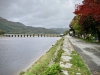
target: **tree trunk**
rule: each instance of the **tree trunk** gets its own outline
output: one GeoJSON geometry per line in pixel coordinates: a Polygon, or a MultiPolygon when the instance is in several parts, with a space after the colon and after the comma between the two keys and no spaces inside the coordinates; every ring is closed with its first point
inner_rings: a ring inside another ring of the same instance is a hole
{"type": "Polygon", "coordinates": [[[98,30],[98,40],[100,43],[100,32],[98,30]]]}

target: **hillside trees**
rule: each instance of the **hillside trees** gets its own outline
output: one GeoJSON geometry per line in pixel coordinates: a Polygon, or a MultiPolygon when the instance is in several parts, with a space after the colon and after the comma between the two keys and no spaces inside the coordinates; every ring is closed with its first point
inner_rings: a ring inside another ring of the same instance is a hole
{"type": "Polygon", "coordinates": [[[0,35],[4,34],[5,32],[2,30],[0,30],[0,35]]]}
{"type": "Polygon", "coordinates": [[[79,20],[79,25],[81,25],[82,26],[81,31],[84,31],[84,33],[89,34],[97,35],[95,34],[97,34],[100,42],[100,0],[83,0],[82,4],[77,4],[75,9],[74,14],[79,15],[80,19],[79,20]]]}
{"type": "Polygon", "coordinates": [[[43,34],[44,33],[44,34],[60,34],[62,31],[65,31],[65,29],[62,28],[60,30],[58,28],[55,28],[55,30],[52,29],[43,28],[43,27],[32,27],[32,26],[25,26],[25,25],[19,22],[8,21],[7,19],[4,19],[4,18],[0,17],[0,30],[3,30],[5,32],[5,34],[43,34]],[[58,29],[57,31],[56,29],[58,29]],[[58,32],[59,31],[59,32],[58,32]]]}

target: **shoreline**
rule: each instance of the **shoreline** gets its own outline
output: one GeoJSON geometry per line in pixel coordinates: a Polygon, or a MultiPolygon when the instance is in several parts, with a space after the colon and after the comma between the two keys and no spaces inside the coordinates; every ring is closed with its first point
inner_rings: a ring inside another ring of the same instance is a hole
{"type": "MultiPolygon", "coordinates": [[[[46,52],[38,57],[33,61],[26,65],[27,66],[23,68],[14,75],[20,75],[20,72],[23,71],[25,72],[31,68],[33,64],[34,65],[44,54],[46,54],[46,52]]],[[[48,49],[49,52],[49,50],[52,46],[48,49]]]]}
{"type": "Polygon", "coordinates": [[[53,44],[54,46],[58,40],[54,43],[49,47],[48,47],[47,51],[43,53],[43,54],[38,57],[31,63],[25,68],[24,67],[23,71],[27,71],[28,69],[32,67],[32,65],[36,62],[44,55],[49,51],[52,46],[53,48],[53,44]]]}
{"type": "Polygon", "coordinates": [[[20,75],[21,72],[24,71],[22,72],[27,72],[31,67],[32,69],[32,66],[36,63],[45,55],[46,55],[46,54],[57,42],[58,41],[62,38],[59,38],[58,40],[54,42],[51,46],[47,47],[49,48],[45,50],[48,50],[46,51],[35,59],[34,61],[29,64],[26,65],[28,66],[20,70],[17,74],[20,75]]]}
{"type": "MultiPolygon", "coordinates": [[[[35,75],[36,71],[37,71],[41,69],[42,68],[44,68],[44,71],[49,64],[52,58],[52,57],[57,49],[57,48],[59,44],[59,41],[60,43],[62,39],[60,37],[56,42],[52,44],[53,45],[49,47],[48,50],[38,57],[37,58],[36,60],[32,62],[32,63],[22,70],[20,71],[19,75],[26,75],[34,73],[35,75]]],[[[43,72],[43,71],[42,70],[42,72],[43,72]]],[[[41,73],[41,72],[40,71],[40,73],[41,73]]]]}

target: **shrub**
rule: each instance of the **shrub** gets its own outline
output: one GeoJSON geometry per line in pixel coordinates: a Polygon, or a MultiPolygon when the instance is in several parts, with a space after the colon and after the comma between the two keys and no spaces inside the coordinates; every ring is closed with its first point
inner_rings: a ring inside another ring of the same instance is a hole
{"type": "Polygon", "coordinates": [[[46,70],[43,74],[44,75],[63,75],[61,72],[61,68],[59,64],[54,64],[46,70]]]}

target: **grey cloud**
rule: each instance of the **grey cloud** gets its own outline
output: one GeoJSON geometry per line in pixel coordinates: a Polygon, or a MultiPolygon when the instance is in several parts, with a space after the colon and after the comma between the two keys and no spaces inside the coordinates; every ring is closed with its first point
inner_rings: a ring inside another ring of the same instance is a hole
{"type": "Polygon", "coordinates": [[[74,7],[76,6],[74,5],[82,2],[82,0],[8,0],[10,1],[4,0],[0,0],[0,16],[5,18],[9,20],[21,22],[25,24],[25,25],[39,27],[39,26],[48,28],[55,27],[69,27],[69,24],[71,20],[74,16],[73,12],[75,8],[74,7]]]}

